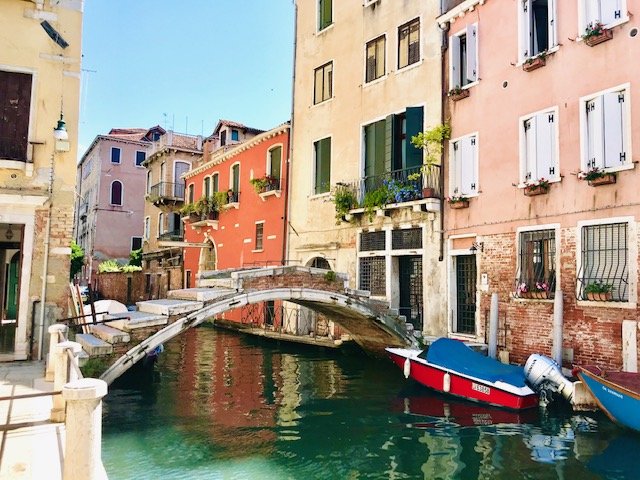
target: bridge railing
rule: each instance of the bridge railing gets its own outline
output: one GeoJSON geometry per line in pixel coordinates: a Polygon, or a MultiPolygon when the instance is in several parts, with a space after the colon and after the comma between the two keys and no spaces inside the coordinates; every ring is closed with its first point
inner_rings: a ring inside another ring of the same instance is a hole
{"type": "Polygon", "coordinates": [[[318,322],[318,313],[306,308],[287,307],[283,305],[274,305],[267,303],[260,303],[242,307],[242,323],[255,328],[265,329],[271,331],[282,334],[299,335],[308,335],[313,332],[314,338],[322,338],[329,335],[328,327],[324,326],[324,322],[318,322]]]}

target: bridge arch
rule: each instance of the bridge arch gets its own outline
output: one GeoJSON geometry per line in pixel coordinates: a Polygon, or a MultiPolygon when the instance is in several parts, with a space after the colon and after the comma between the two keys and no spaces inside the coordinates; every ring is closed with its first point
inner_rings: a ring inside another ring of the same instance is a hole
{"type": "Polygon", "coordinates": [[[350,294],[307,288],[296,288],[284,287],[272,289],[229,293],[220,297],[204,307],[187,315],[168,325],[143,341],[124,354],[99,377],[110,384],[156,347],[170,340],[188,329],[199,325],[208,319],[224,312],[249,305],[270,301],[288,301],[318,311],[351,332],[352,338],[366,351],[382,356],[386,346],[418,346],[416,339],[396,319],[378,311],[364,301],[350,294]]]}

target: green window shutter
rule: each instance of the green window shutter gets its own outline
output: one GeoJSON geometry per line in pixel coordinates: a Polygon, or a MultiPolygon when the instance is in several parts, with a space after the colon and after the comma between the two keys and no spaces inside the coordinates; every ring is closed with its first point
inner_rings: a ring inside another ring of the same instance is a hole
{"type": "Polygon", "coordinates": [[[319,0],[319,30],[323,30],[332,24],[332,0],[319,0]]]}
{"type": "Polygon", "coordinates": [[[219,176],[217,174],[212,177],[212,192],[217,192],[219,191],[218,180],[219,176]]]}
{"type": "Polygon", "coordinates": [[[275,179],[280,179],[281,171],[281,167],[282,147],[278,147],[270,150],[271,164],[271,168],[270,175],[275,179]]]}
{"type": "Polygon", "coordinates": [[[324,193],[330,191],[330,180],[331,158],[331,138],[325,138],[315,143],[316,168],[315,183],[315,194],[324,193]]]}
{"type": "Polygon", "coordinates": [[[411,142],[411,138],[422,131],[424,118],[423,107],[408,107],[406,110],[406,133],[405,152],[406,164],[402,167],[407,168],[418,167],[422,165],[423,161],[423,153],[421,149],[415,147],[411,142]]]}
{"type": "Polygon", "coordinates": [[[234,165],[232,170],[233,172],[233,189],[234,193],[238,193],[239,191],[239,165],[234,165]]]}
{"type": "Polygon", "coordinates": [[[395,163],[396,152],[394,146],[394,140],[396,137],[396,126],[395,115],[391,114],[385,118],[385,147],[384,170],[385,172],[389,172],[393,170],[393,166],[395,163]]]}

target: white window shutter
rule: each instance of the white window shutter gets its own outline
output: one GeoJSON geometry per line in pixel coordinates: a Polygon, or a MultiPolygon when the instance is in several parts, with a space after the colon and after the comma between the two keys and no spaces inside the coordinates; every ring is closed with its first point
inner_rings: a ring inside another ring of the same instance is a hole
{"type": "Polygon", "coordinates": [[[534,181],[538,178],[536,170],[536,117],[529,118],[523,122],[525,145],[524,179],[525,182],[529,182],[534,181]]]}
{"type": "Polygon", "coordinates": [[[460,53],[460,38],[454,35],[450,37],[451,66],[450,79],[450,89],[452,89],[459,85],[462,86],[460,68],[461,70],[460,53]]]}
{"type": "Polygon", "coordinates": [[[587,170],[597,167],[602,169],[604,165],[603,156],[604,151],[603,128],[603,116],[602,97],[600,96],[586,102],[587,128],[587,170]]]}
{"type": "Polygon", "coordinates": [[[520,59],[524,60],[532,56],[531,47],[531,37],[532,33],[531,28],[531,0],[524,0],[520,2],[521,16],[520,47],[520,59]]]}
{"type": "Polygon", "coordinates": [[[603,95],[604,150],[604,167],[611,167],[620,165],[625,163],[625,159],[623,132],[624,111],[625,91],[619,92],[611,92],[603,95]]]}
{"type": "Polygon", "coordinates": [[[607,25],[615,21],[620,18],[620,8],[619,1],[613,0],[600,0],[600,12],[601,18],[598,18],[602,24],[607,25]]]}
{"type": "Polygon", "coordinates": [[[475,170],[474,165],[475,161],[476,136],[471,137],[466,137],[460,141],[461,157],[461,191],[463,195],[472,195],[477,193],[477,186],[475,178],[475,170]]]}
{"type": "Polygon", "coordinates": [[[555,153],[555,135],[557,120],[557,114],[554,112],[545,112],[536,116],[536,177],[531,180],[542,178],[548,179],[557,176],[555,153]]]}
{"type": "Polygon", "coordinates": [[[477,25],[467,25],[466,44],[467,62],[466,75],[469,82],[476,82],[478,77],[477,72],[477,25]]]}
{"type": "Polygon", "coordinates": [[[462,180],[461,175],[462,153],[461,142],[462,141],[452,142],[452,156],[453,161],[452,182],[452,186],[451,190],[453,195],[457,196],[461,195],[461,184],[462,180]]]}
{"type": "Polygon", "coordinates": [[[557,45],[556,16],[556,0],[549,0],[547,5],[548,9],[548,28],[549,34],[548,41],[548,48],[552,48],[557,45]]]}

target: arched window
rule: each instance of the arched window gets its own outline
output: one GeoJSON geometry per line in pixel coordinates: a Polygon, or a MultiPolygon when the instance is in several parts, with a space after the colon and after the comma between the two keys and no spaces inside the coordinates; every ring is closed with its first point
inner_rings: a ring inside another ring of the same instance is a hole
{"type": "Polygon", "coordinates": [[[110,201],[111,205],[119,206],[123,206],[123,186],[121,182],[116,180],[111,183],[111,188],[110,201]]]}
{"type": "Polygon", "coordinates": [[[218,192],[219,190],[219,175],[218,173],[214,173],[211,178],[212,180],[212,192],[218,192]]]}
{"type": "Polygon", "coordinates": [[[205,177],[204,179],[203,192],[203,197],[207,197],[211,196],[211,177],[205,177]]]}
{"type": "Polygon", "coordinates": [[[309,264],[310,267],[314,268],[318,268],[322,269],[331,270],[330,264],[329,263],[325,258],[321,257],[315,257],[309,264]]]}
{"type": "Polygon", "coordinates": [[[194,203],[194,184],[192,183],[188,185],[188,192],[187,199],[187,203],[191,204],[194,203]]]}

